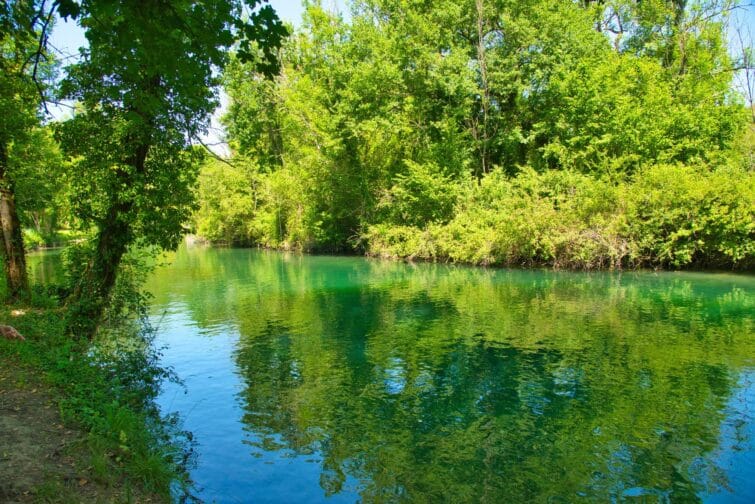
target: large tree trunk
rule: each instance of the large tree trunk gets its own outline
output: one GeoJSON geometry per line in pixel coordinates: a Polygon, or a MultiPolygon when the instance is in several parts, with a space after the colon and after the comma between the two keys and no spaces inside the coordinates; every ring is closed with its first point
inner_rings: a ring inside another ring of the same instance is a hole
{"type": "Polygon", "coordinates": [[[76,337],[90,339],[95,335],[104,311],[109,303],[111,290],[116,283],[118,268],[131,240],[131,232],[130,225],[125,217],[131,207],[129,203],[114,202],[110,206],[97,234],[94,256],[75,289],[68,303],[67,331],[76,337]]]}
{"type": "Polygon", "coordinates": [[[28,296],[28,283],[23,238],[20,222],[15,204],[14,189],[13,183],[8,173],[8,161],[7,146],[0,141],[0,227],[2,231],[2,249],[4,268],[8,292],[8,296],[13,300],[28,296]]]}
{"type": "MultiPolygon", "coordinates": [[[[96,333],[103,314],[109,303],[112,290],[116,283],[118,270],[122,259],[132,241],[133,237],[130,215],[133,208],[133,202],[120,200],[114,195],[104,219],[100,223],[93,257],[87,269],[83,274],[69,301],[67,331],[78,338],[92,339],[96,333]]],[[[143,173],[149,148],[149,144],[142,144],[134,149],[134,154],[129,163],[135,168],[137,173],[143,173]]],[[[127,185],[132,182],[126,171],[121,171],[119,175],[122,183],[127,185]]]]}

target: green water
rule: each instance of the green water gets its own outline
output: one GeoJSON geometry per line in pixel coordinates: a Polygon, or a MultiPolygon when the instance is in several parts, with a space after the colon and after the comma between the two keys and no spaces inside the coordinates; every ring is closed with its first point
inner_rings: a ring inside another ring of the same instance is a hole
{"type": "Polygon", "coordinates": [[[154,315],[161,325],[161,341],[169,345],[164,358],[187,380],[186,393],[174,388],[163,394],[162,407],[179,411],[197,437],[199,457],[194,473],[202,498],[224,502],[400,501],[437,502],[506,502],[645,499],[651,502],[669,500],[752,501],[755,496],[752,403],[755,397],[755,278],[746,276],[672,273],[588,274],[493,270],[386,262],[344,257],[307,257],[250,250],[181,249],[147,286],[154,294],[154,315]]]}
{"type": "Polygon", "coordinates": [[[755,384],[755,278],[751,276],[668,273],[589,274],[475,269],[422,264],[414,265],[344,257],[312,257],[242,250],[183,248],[154,273],[147,287],[154,293],[152,317],[160,327],[159,343],[167,345],[163,359],[185,380],[185,388],[168,386],[159,400],[164,411],[178,411],[197,439],[197,462],[193,472],[200,497],[210,502],[560,502],[637,500],[644,502],[755,502],[755,384]]]}

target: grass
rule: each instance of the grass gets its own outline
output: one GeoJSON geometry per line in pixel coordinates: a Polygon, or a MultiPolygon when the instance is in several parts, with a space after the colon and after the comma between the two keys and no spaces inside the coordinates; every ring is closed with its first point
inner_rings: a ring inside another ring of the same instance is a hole
{"type": "MultiPolygon", "coordinates": [[[[14,326],[26,338],[25,342],[12,342],[0,339],[0,363],[24,369],[16,377],[21,382],[30,376],[44,384],[56,401],[63,421],[85,433],[85,445],[81,451],[81,463],[87,466],[93,478],[105,486],[123,488],[128,495],[132,493],[152,496],[159,501],[171,501],[171,487],[186,488],[188,484],[183,467],[187,448],[177,441],[179,431],[176,425],[161,418],[153,400],[166,373],[157,366],[158,356],[149,342],[135,335],[136,331],[121,331],[119,337],[122,341],[129,333],[131,339],[141,343],[94,345],[75,341],[65,335],[64,328],[65,311],[52,296],[36,291],[28,304],[0,304],[0,322],[14,326]]],[[[49,502],[66,502],[72,498],[69,491],[48,482],[39,487],[39,497],[48,502],[46,495],[58,498],[49,502]]]]}

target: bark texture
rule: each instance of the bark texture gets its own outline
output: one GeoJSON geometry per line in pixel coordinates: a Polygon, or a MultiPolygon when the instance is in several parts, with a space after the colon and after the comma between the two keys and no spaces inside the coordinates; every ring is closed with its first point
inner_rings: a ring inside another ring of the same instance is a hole
{"type": "Polygon", "coordinates": [[[13,299],[24,298],[28,293],[28,281],[22,230],[15,203],[13,182],[8,172],[8,159],[7,146],[0,142],[0,227],[2,234],[2,249],[4,269],[9,298],[13,299]]]}

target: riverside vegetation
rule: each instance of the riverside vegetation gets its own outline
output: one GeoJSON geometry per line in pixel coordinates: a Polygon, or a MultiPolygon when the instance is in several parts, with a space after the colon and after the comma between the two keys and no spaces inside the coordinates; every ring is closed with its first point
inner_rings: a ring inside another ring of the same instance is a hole
{"type": "Polygon", "coordinates": [[[0,341],[0,379],[0,396],[14,398],[18,401],[2,405],[19,417],[18,424],[3,422],[8,431],[0,433],[3,449],[3,482],[0,488],[0,500],[11,502],[164,502],[190,490],[185,468],[193,451],[190,435],[181,431],[178,417],[161,415],[154,402],[163,381],[172,375],[159,364],[160,353],[152,344],[152,330],[147,327],[138,329],[121,321],[102,329],[95,346],[72,340],[65,330],[65,308],[60,306],[59,299],[40,289],[36,289],[29,302],[0,306],[0,320],[13,325],[26,338],[23,343],[0,341]],[[44,411],[40,400],[24,400],[35,395],[51,396],[54,409],[44,411]],[[29,426],[28,440],[14,438],[18,426],[29,426]],[[68,467],[62,470],[52,464],[60,457],[68,467]],[[70,431],[66,439],[62,427],[70,431]]]}
{"type": "MultiPolygon", "coordinates": [[[[185,467],[190,450],[175,418],[163,418],[153,400],[170,371],[162,368],[145,313],[145,295],[140,292],[140,281],[149,270],[146,265],[155,250],[177,246],[192,208],[196,167],[191,142],[206,126],[217,103],[217,77],[228,61],[231,47],[242,61],[253,62],[261,72],[274,73],[278,65],[274,53],[286,31],[272,8],[257,0],[228,0],[145,2],[129,0],[15,0],[0,2],[0,220],[4,273],[0,319],[24,336],[0,341],[3,387],[0,392],[24,404],[41,406],[19,387],[29,375],[55,399],[62,419],[82,431],[84,440],[78,468],[104,485],[123,488],[108,497],[95,495],[89,500],[164,501],[190,493],[185,467]],[[65,275],[59,285],[43,286],[28,279],[26,249],[57,240],[61,237],[75,242],[65,253],[65,275]],[[79,24],[88,41],[77,56],[60,62],[48,39],[53,26],[62,19],[79,24]],[[62,102],[73,108],[65,120],[49,122],[48,104],[62,102]]],[[[15,487],[16,475],[4,470],[0,501],[87,501],[74,480],[54,477],[36,487],[15,487]]],[[[56,454],[42,453],[34,473],[46,473],[45,460],[56,454]]],[[[2,452],[10,467],[25,454],[2,452]]],[[[5,438],[15,433],[2,431],[2,447],[19,447],[5,438]]],[[[53,417],[33,410],[26,412],[30,420],[53,417]]],[[[9,328],[4,334],[19,334],[9,328]]]]}
{"type": "Polygon", "coordinates": [[[589,269],[638,267],[751,269],[755,263],[755,176],[753,172],[753,114],[732,82],[738,71],[752,76],[752,47],[729,51],[727,25],[736,4],[725,1],[505,1],[419,2],[392,0],[351,1],[349,19],[329,13],[317,2],[309,2],[302,28],[283,46],[281,74],[272,81],[262,79],[249,65],[235,62],[224,77],[230,104],[224,120],[234,155],[230,164],[213,159],[203,166],[199,179],[196,231],[213,241],[310,251],[347,251],[379,256],[479,264],[589,269]]]}
{"type": "Polygon", "coordinates": [[[106,481],[126,482],[168,500],[172,489],[188,486],[177,424],[161,417],[152,400],[169,372],[160,368],[139,284],[155,251],[175,248],[188,228],[212,241],[310,251],[332,251],[490,265],[544,265],[562,268],[690,267],[751,269],[755,263],[755,130],[752,47],[730,45],[729,19],[739,8],[732,0],[569,1],[519,0],[462,1],[354,0],[347,18],[327,12],[319,1],[306,2],[303,25],[291,35],[264,0],[225,0],[144,2],[133,0],[13,0],[0,4],[0,216],[6,304],[0,313],[2,322],[18,328],[27,341],[0,342],[2,365],[29,369],[52,388],[64,418],[79,425],[88,435],[94,473],[106,481]],[[65,252],[65,276],[59,286],[42,288],[27,277],[26,249],[69,239],[76,243],[65,252]],[[224,119],[233,156],[222,160],[198,148],[223,84],[231,102],[224,119]],[[59,62],[47,39],[58,19],[76,22],[88,39],[77,58],[59,62]],[[47,104],[61,101],[73,105],[66,120],[48,121],[47,104]],[[734,76],[742,76],[745,86],[734,87],[734,76]]]}

